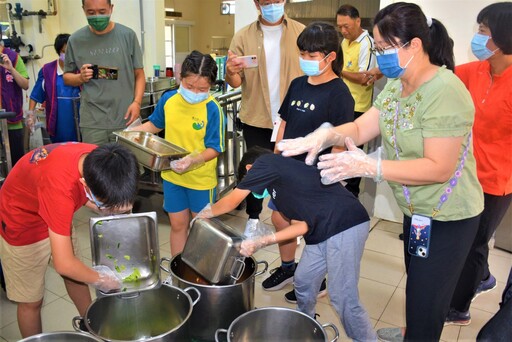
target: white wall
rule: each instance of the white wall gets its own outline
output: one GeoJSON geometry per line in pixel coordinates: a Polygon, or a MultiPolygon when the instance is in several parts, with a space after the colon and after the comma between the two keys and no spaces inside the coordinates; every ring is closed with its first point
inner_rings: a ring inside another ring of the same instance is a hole
{"type": "MultiPolygon", "coordinates": [[[[425,15],[435,18],[442,22],[446,27],[450,36],[455,41],[454,51],[456,64],[462,64],[476,59],[471,52],[470,45],[471,39],[477,29],[476,18],[481,9],[492,3],[497,2],[490,0],[414,0],[409,2],[417,3],[422,9],[425,15]]],[[[381,8],[398,1],[381,0],[381,8]]]]}
{"type": "Polygon", "coordinates": [[[235,33],[242,28],[247,25],[256,20],[258,16],[258,12],[255,5],[253,0],[236,0],[235,26],[235,30],[234,28],[235,33]]]}

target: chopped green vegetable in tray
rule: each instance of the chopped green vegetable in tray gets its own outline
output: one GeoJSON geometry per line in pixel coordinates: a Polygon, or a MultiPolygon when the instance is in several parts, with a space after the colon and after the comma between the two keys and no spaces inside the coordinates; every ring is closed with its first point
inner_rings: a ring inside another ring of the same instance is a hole
{"type": "Polygon", "coordinates": [[[124,259],[129,261],[131,258],[129,255],[124,255],[124,259]]]}
{"type": "Polygon", "coordinates": [[[135,267],[130,275],[124,278],[123,279],[124,282],[134,282],[141,278],[141,274],[138,268],[135,267]]]}
{"type": "Polygon", "coordinates": [[[110,254],[109,255],[108,253],[104,255],[109,259],[113,260],[114,258],[114,256],[110,254]]]}

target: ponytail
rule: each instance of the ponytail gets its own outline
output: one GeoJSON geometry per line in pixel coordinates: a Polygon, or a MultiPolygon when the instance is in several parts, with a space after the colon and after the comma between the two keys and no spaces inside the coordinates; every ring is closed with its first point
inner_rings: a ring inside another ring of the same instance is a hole
{"type": "Polygon", "coordinates": [[[445,65],[449,69],[453,71],[455,70],[455,64],[453,50],[454,44],[453,39],[450,38],[447,31],[445,27],[441,22],[436,19],[432,18],[432,24],[430,28],[430,43],[427,50],[429,57],[429,59],[432,64],[440,66],[445,65]]]}
{"type": "Polygon", "coordinates": [[[444,65],[449,69],[453,71],[455,66],[453,51],[453,41],[449,36],[445,26],[439,21],[435,19],[427,18],[418,5],[412,3],[398,2],[387,6],[379,11],[374,19],[374,23],[384,40],[391,45],[395,45],[400,42],[403,44],[411,40],[416,37],[422,41],[424,52],[429,55],[429,59],[432,64],[440,66],[444,65]]]}

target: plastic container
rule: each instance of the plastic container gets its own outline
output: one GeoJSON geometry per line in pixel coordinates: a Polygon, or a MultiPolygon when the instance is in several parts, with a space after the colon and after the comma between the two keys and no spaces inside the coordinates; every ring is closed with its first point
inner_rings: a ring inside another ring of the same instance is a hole
{"type": "Polygon", "coordinates": [[[154,73],[154,77],[159,77],[160,75],[160,65],[153,65],[154,73]]]}
{"type": "Polygon", "coordinates": [[[174,76],[173,69],[172,67],[167,67],[166,70],[166,77],[172,77],[174,76]]]}

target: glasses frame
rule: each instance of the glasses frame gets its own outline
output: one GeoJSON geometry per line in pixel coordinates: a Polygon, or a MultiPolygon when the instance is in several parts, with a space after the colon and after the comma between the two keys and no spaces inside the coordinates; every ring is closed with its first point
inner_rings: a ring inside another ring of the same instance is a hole
{"type": "Polygon", "coordinates": [[[261,3],[260,2],[259,0],[258,2],[260,6],[266,6],[274,4],[279,4],[284,3],[287,1],[285,0],[276,0],[270,1],[272,0],[268,0],[266,1],[265,1],[261,3]]]}
{"type": "Polygon", "coordinates": [[[404,47],[410,43],[410,41],[409,41],[397,47],[397,44],[392,44],[382,48],[377,47],[373,48],[370,50],[372,54],[377,55],[381,55],[385,53],[385,51],[389,50],[390,48],[394,48],[398,50],[404,47]]]}

